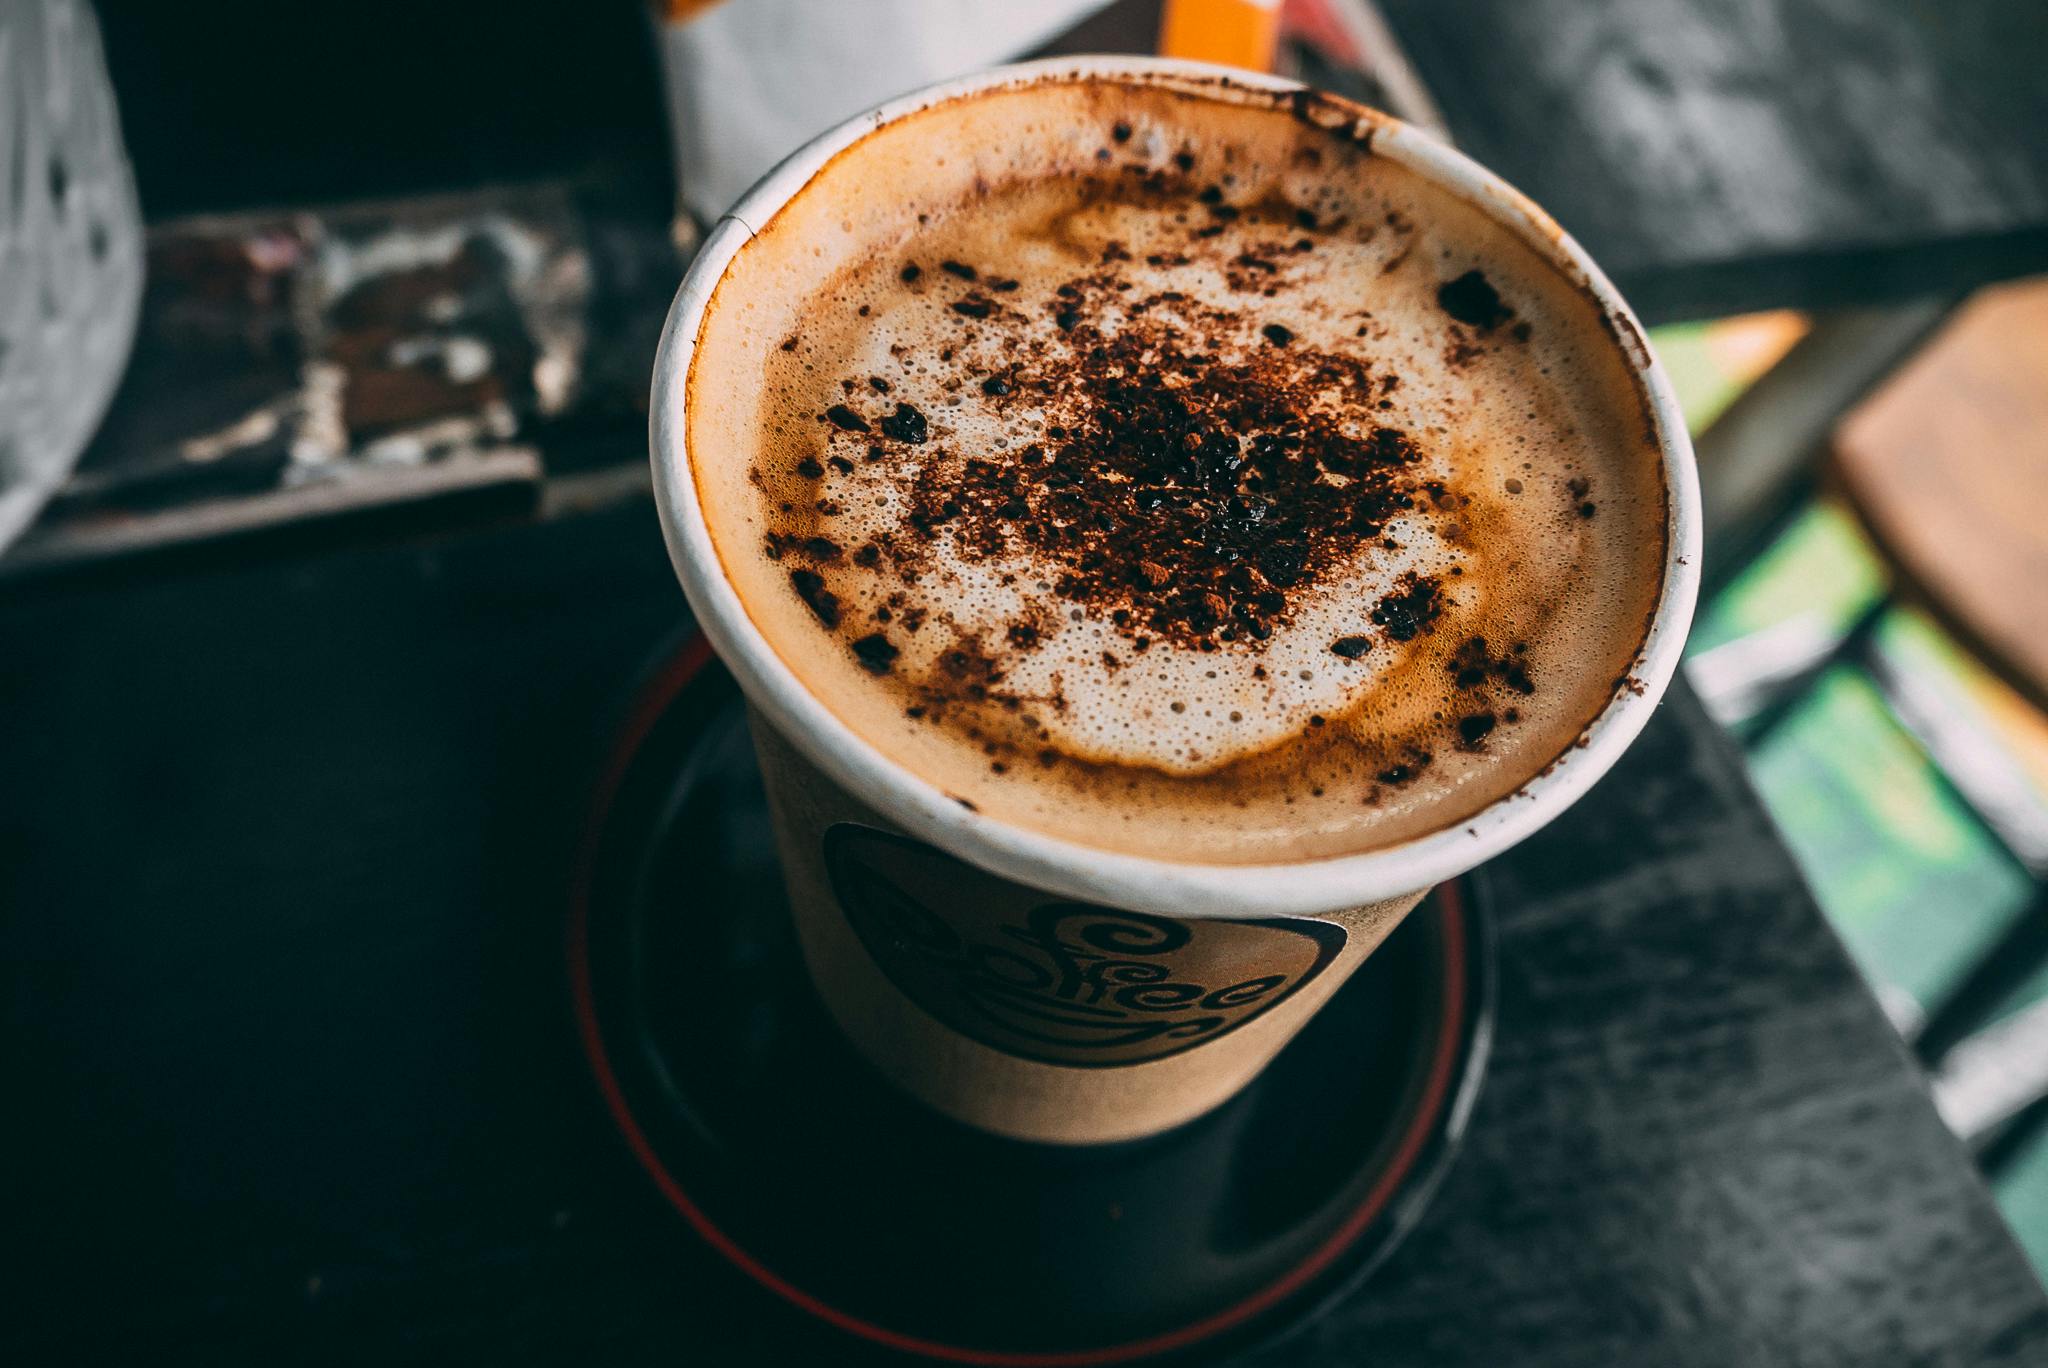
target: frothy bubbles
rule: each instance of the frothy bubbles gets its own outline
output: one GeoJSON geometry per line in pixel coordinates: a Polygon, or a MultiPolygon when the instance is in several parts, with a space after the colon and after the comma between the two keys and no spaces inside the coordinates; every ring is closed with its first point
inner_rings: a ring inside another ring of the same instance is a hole
{"type": "MultiPolygon", "coordinates": [[[[815,236],[764,234],[747,252],[812,280],[794,308],[733,315],[758,333],[760,385],[739,365],[724,392],[759,392],[744,486],[699,468],[713,529],[751,528],[751,546],[720,542],[730,572],[785,660],[865,735],[980,811],[1078,839],[1187,859],[1303,858],[1398,838],[1500,794],[1566,746],[1626,670],[1654,595],[1662,492],[1628,410],[1637,397],[1572,287],[1473,212],[1356,146],[1280,113],[1195,106],[1145,91],[1100,113],[1100,147],[1075,108],[993,141],[960,120],[961,161],[923,164],[903,174],[946,189],[889,228],[826,251],[815,236]],[[1005,173],[990,147],[1052,159],[1005,173]]],[[[910,131],[879,160],[932,148],[910,131]]]]}

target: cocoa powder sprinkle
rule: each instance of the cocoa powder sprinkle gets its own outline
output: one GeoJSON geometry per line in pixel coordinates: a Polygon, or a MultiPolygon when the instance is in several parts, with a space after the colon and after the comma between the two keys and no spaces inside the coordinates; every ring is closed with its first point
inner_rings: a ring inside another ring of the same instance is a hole
{"type": "MultiPolygon", "coordinates": [[[[1052,592],[1110,619],[1125,636],[1163,635],[1200,649],[1265,640],[1288,615],[1291,594],[1356,554],[1392,518],[1427,493],[1414,472],[1420,452],[1407,432],[1382,425],[1359,428],[1344,414],[1377,383],[1367,361],[1306,346],[1277,347],[1236,361],[1193,346],[1176,324],[1147,315],[1127,318],[1113,335],[1086,321],[1090,307],[1117,282],[1106,273],[1072,279],[1055,291],[1066,306],[1054,320],[1066,336],[1042,362],[1066,378],[1062,421],[1044,429],[1050,446],[927,462],[911,475],[909,527],[922,540],[945,534],[960,553],[990,559],[1013,547],[1059,568],[1052,592]]],[[[1434,619],[1436,587],[1410,577],[1374,618],[1393,640],[1410,640],[1434,619]]],[[[1227,312],[1196,320],[1211,330],[1245,326],[1227,312]]],[[[1270,323],[1260,331],[1293,343],[1293,333],[1270,323]]]]}
{"type": "Polygon", "coordinates": [[[877,632],[859,638],[850,645],[862,666],[872,673],[881,674],[888,672],[899,654],[898,649],[881,633],[877,632]]]}
{"type": "Polygon", "coordinates": [[[790,572],[790,582],[797,593],[827,629],[837,628],[840,615],[840,604],[837,596],[826,587],[822,576],[813,570],[799,569],[790,572]]]}
{"type": "Polygon", "coordinates": [[[1454,319],[1485,333],[1512,318],[1515,312],[1504,303],[1495,288],[1481,271],[1474,269],[1442,284],[1437,291],[1438,304],[1454,319]]]}

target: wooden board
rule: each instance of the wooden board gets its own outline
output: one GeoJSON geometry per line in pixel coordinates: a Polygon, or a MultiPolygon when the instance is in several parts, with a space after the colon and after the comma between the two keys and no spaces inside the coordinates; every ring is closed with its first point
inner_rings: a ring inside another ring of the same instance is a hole
{"type": "Polygon", "coordinates": [[[1963,307],[1926,348],[1842,422],[1834,444],[1835,467],[1847,496],[1920,601],[1973,646],[1982,658],[2040,706],[2048,707],[2048,279],[1987,291],[1963,307]]]}

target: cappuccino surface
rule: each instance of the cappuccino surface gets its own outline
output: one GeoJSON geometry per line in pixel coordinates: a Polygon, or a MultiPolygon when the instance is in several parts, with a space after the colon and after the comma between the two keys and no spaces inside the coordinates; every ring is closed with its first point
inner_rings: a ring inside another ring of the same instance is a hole
{"type": "Polygon", "coordinates": [[[1091,846],[1184,863],[1280,863],[1360,853],[1456,825],[1559,760],[1630,677],[1661,587],[1667,537],[1664,474],[1647,402],[1612,321],[1582,287],[1492,218],[1371,147],[1378,121],[1339,102],[1177,80],[1053,80],[966,97],[891,123],[836,156],[740,250],[714,294],[688,376],[688,446],[695,486],[724,571],[770,646],[820,702],[887,757],[985,816],[1091,846]]]}

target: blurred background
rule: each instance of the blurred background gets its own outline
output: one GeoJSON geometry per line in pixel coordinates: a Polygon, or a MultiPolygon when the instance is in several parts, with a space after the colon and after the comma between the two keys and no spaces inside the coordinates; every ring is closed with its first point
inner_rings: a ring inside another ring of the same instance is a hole
{"type": "Polygon", "coordinates": [[[1612,274],[1647,320],[1698,441],[1710,520],[1707,586],[1687,672],[1694,690],[1745,750],[1753,780],[1834,925],[1932,1080],[1941,1113],[1971,1147],[2036,1266],[2048,1268],[2048,360],[2048,23],[2033,4],[1285,0],[807,3],[790,0],[275,4],[0,0],[0,601],[17,603],[437,530],[562,517],[646,496],[644,412],[654,339],[701,225],[806,134],[914,84],[1030,52],[1150,49],[1285,72],[1386,107],[1453,139],[1550,208],[1612,274]]]}

